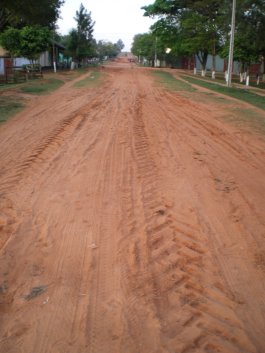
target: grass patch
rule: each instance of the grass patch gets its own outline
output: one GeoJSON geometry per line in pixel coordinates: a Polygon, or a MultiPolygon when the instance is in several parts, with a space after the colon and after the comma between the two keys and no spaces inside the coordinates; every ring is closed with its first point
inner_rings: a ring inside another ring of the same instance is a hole
{"type": "Polygon", "coordinates": [[[230,109],[231,114],[228,115],[223,117],[226,120],[240,127],[248,127],[254,130],[259,133],[265,134],[265,121],[264,116],[251,109],[233,108],[234,109],[230,109]]]}
{"type": "Polygon", "coordinates": [[[163,71],[156,70],[151,73],[156,77],[157,81],[158,82],[165,86],[168,90],[175,91],[184,91],[193,92],[197,90],[191,86],[191,85],[187,83],[177,79],[171,74],[167,72],[163,71]]]}
{"type": "Polygon", "coordinates": [[[248,103],[254,106],[262,109],[265,110],[265,98],[252,92],[248,90],[237,88],[223,86],[195,78],[186,76],[182,76],[185,80],[189,82],[211,90],[240,100],[248,103]]]}
{"type": "Polygon", "coordinates": [[[18,112],[24,107],[23,100],[20,98],[9,96],[11,97],[1,97],[0,95],[0,123],[2,123],[6,121],[9,118],[14,115],[18,112]]]}
{"type": "Polygon", "coordinates": [[[102,72],[96,71],[92,71],[90,75],[83,79],[79,81],[74,84],[74,87],[78,88],[89,87],[94,87],[99,86],[102,82],[103,75],[102,72]]]}
{"type": "Polygon", "coordinates": [[[47,78],[49,79],[44,79],[36,81],[29,82],[25,84],[21,87],[21,91],[25,93],[33,94],[37,95],[46,94],[53,91],[57,89],[65,83],[61,80],[53,78],[47,78]]]}
{"type": "MultiPolygon", "coordinates": [[[[250,81],[249,84],[251,87],[259,89],[263,89],[264,91],[265,87],[265,82],[260,82],[259,86],[258,84],[257,86],[256,81],[250,81]]],[[[241,86],[245,86],[245,82],[240,82],[240,80],[234,80],[234,82],[241,85],[241,86]]]]}

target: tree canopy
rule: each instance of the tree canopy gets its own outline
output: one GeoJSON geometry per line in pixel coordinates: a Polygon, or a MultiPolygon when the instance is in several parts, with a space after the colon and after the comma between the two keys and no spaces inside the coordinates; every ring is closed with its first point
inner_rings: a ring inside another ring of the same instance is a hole
{"type": "Polygon", "coordinates": [[[3,47],[9,52],[12,57],[19,56],[27,58],[32,62],[37,59],[41,53],[47,49],[50,43],[51,37],[50,31],[47,27],[35,26],[26,26],[21,29],[9,28],[3,32],[0,36],[0,42],[3,47]]]}
{"type": "Polygon", "coordinates": [[[115,57],[121,52],[124,47],[124,45],[121,39],[120,39],[115,43],[113,43],[109,41],[99,40],[97,44],[97,54],[101,60],[102,59],[105,57],[107,57],[111,58],[115,57]]]}
{"type": "Polygon", "coordinates": [[[32,0],[1,0],[0,7],[0,31],[2,31],[9,26],[20,28],[26,25],[36,25],[45,26],[50,28],[54,28],[56,22],[59,17],[60,13],[60,8],[63,4],[65,0],[38,0],[40,1],[32,0]]]}
{"type": "MultiPolygon", "coordinates": [[[[157,19],[157,22],[151,27],[151,31],[161,38],[178,53],[183,55],[196,55],[201,63],[203,69],[205,67],[208,54],[215,56],[219,52],[224,56],[228,56],[229,38],[232,7],[232,1],[206,0],[155,0],[154,3],[143,7],[144,15],[157,19]]],[[[254,2],[250,0],[238,0],[236,13],[235,54],[235,59],[249,63],[256,60],[265,53],[265,43],[264,39],[265,27],[265,0],[258,0],[254,2]]]]}
{"type": "Polygon", "coordinates": [[[168,33],[172,42],[172,46],[178,49],[179,53],[189,55],[197,55],[204,69],[206,64],[208,53],[214,53],[218,39],[218,18],[222,2],[215,0],[197,0],[193,1],[187,0],[177,0],[173,1],[167,0],[156,0],[154,4],[142,7],[145,11],[144,15],[151,17],[158,17],[158,21],[152,28],[158,36],[164,36],[168,33]]]}
{"type": "Polygon", "coordinates": [[[82,3],[81,4],[79,10],[80,11],[76,11],[76,15],[74,18],[77,24],[76,28],[71,30],[69,34],[66,39],[67,50],[69,55],[70,55],[79,62],[80,62],[85,58],[94,56],[95,50],[95,42],[93,36],[94,26],[95,22],[92,20],[91,13],[86,10],[82,3]]]}

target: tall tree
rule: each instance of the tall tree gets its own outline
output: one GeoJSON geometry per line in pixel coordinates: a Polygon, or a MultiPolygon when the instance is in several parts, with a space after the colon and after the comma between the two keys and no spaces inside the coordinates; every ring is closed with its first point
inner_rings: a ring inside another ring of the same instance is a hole
{"type": "Polygon", "coordinates": [[[89,14],[81,2],[79,10],[80,11],[76,11],[76,15],[74,18],[77,23],[77,28],[70,31],[67,49],[76,60],[80,63],[85,58],[93,56],[94,52],[94,43],[93,34],[95,21],[94,23],[91,16],[91,11],[89,14]]]}
{"type": "MultiPolygon", "coordinates": [[[[196,55],[201,63],[203,71],[205,70],[207,59],[209,53],[215,55],[217,44],[219,40],[218,23],[218,18],[220,5],[220,1],[216,0],[196,0],[192,1],[188,0],[177,0],[173,1],[169,0],[156,0],[153,4],[142,7],[145,11],[144,15],[151,17],[158,17],[159,21],[157,28],[161,28],[161,24],[166,23],[167,31],[175,34],[175,38],[171,36],[172,42],[172,46],[179,49],[180,54],[196,55]]],[[[161,33],[158,29],[157,36],[161,33]]]]}
{"type": "MultiPolygon", "coordinates": [[[[234,55],[234,59],[241,63],[241,70],[244,71],[253,63],[264,60],[265,54],[265,42],[264,38],[265,28],[265,0],[256,0],[255,2],[248,0],[237,0],[236,19],[235,38],[234,55]]],[[[228,57],[229,47],[229,38],[228,34],[229,30],[229,24],[224,18],[223,43],[222,56],[228,57]]]]}
{"type": "MultiPolygon", "coordinates": [[[[145,11],[144,15],[159,19],[151,29],[156,30],[156,34],[167,41],[172,40],[171,46],[177,50],[182,54],[196,55],[201,64],[203,70],[207,61],[208,54],[212,54],[214,58],[217,53],[221,52],[223,56],[228,56],[228,52],[230,35],[230,27],[232,7],[232,0],[220,0],[156,0],[153,4],[142,7],[145,11]],[[166,40],[166,33],[170,36],[166,40]]],[[[264,39],[265,27],[265,0],[237,0],[235,42],[234,58],[242,62],[242,67],[258,60],[264,60],[265,54],[265,43],[264,39]]],[[[215,68],[215,62],[213,62],[213,71],[215,68]]]]}
{"type": "Polygon", "coordinates": [[[89,12],[89,14],[81,2],[80,6],[79,11],[76,11],[76,17],[74,17],[74,18],[77,23],[77,28],[78,34],[84,36],[85,39],[89,41],[92,40],[93,36],[93,33],[94,29],[93,29],[95,22],[93,22],[91,16],[91,12],[89,12]]]}

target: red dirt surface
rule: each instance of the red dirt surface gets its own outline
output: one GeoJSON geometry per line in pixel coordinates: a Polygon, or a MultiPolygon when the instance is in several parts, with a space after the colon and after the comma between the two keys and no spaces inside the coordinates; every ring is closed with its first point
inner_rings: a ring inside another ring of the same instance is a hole
{"type": "Polygon", "coordinates": [[[104,67],[106,78],[104,84],[95,88],[74,88],[71,81],[51,95],[34,99],[29,107],[0,128],[0,249],[0,353],[265,353],[265,196],[264,140],[256,133],[234,126],[222,119],[228,108],[206,100],[199,102],[182,94],[167,91],[156,84],[149,70],[137,68],[126,62],[104,67]]]}

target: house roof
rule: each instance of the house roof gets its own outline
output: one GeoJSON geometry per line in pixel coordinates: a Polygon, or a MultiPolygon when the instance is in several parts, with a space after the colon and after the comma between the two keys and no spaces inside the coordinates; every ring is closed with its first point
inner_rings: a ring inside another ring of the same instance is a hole
{"type": "Polygon", "coordinates": [[[51,42],[53,46],[53,44],[60,49],[63,49],[63,51],[66,47],[60,43],[52,40],[51,42]]]}

